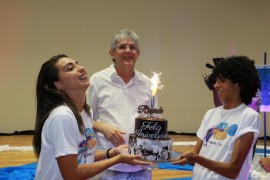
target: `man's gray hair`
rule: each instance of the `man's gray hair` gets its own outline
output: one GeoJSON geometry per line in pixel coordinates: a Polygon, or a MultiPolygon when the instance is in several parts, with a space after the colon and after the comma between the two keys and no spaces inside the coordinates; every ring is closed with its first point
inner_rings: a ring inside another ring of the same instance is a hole
{"type": "Polygon", "coordinates": [[[139,39],[139,37],[136,33],[131,30],[126,29],[122,29],[124,30],[121,30],[114,35],[113,38],[111,42],[111,50],[114,51],[116,50],[116,45],[118,42],[120,40],[124,38],[128,38],[134,41],[134,42],[138,49],[139,49],[138,43],[139,39]]]}

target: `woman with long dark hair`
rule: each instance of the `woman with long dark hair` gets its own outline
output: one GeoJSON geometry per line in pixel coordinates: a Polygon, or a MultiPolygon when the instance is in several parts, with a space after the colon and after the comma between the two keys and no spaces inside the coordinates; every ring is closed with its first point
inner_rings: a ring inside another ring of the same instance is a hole
{"type": "Polygon", "coordinates": [[[38,158],[38,165],[35,179],[87,179],[118,163],[125,163],[133,165],[149,165],[149,162],[140,161],[140,156],[133,156],[119,153],[127,146],[122,145],[111,149],[100,151],[96,151],[96,141],[95,134],[93,130],[93,121],[90,109],[86,102],[86,97],[85,92],[89,85],[89,80],[85,68],[76,61],[63,54],[52,57],[42,65],[38,76],[36,88],[37,107],[35,133],[33,143],[34,148],[38,158]],[[98,161],[105,158],[107,160],[98,161]],[[92,162],[100,161],[96,163],[92,162]]]}

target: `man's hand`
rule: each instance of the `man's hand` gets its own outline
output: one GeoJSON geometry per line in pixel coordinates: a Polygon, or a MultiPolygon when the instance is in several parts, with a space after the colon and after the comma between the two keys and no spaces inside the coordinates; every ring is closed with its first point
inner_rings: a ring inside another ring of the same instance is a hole
{"type": "Polygon", "coordinates": [[[120,129],[117,127],[107,123],[101,122],[94,121],[94,129],[98,132],[99,132],[103,133],[106,138],[116,147],[122,144],[126,144],[125,143],[124,135],[127,133],[125,131],[120,129]]]}

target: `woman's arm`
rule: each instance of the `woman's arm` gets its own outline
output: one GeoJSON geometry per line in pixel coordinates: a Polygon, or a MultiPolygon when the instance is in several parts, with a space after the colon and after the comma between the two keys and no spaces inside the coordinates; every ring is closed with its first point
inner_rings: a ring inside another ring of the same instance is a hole
{"type": "Polygon", "coordinates": [[[206,158],[199,156],[195,157],[195,161],[199,164],[219,174],[228,178],[232,178],[233,179],[237,177],[241,169],[247,155],[251,147],[254,138],[254,134],[255,133],[251,132],[243,135],[236,140],[232,155],[231,161],[228,163],[219,162],[210,160],[206,158]]]}
{"type": "Polygon", "coordinates": [[[197,154],[199,154],[200,150],[202,146],[203,142],[201,139],[197,138],[197,142],[193,151],[188,151],[184,153],[180,156],[180,159],[173,162],[171,163],[174,164],[181,164],[179,165],[189,164],[194,166],[195,162],[190,159],[188,159],[188,154],[192,153],[197,154]]]}
{"type": "Polygon", "coordinates": [[[67,180],[72,179],[70,180],[77,179],[86,179],[92,177],[110,167],[118,163],[126,163],[132,165],[148,165],[152,164],[150,162],[142,161],[139,160],[141,157],[137,155],[120,154],[109,159],[108,159],[91,164],[83,164],[79,165],[77,162],[77,154],[73,154],[75,155],[70,155],[59,157],[57,159],[58,165],[63,178],[63,179],[67,180]]]}
{"type": "Polygon", "coordinates": [[[126,150],[128,147],[128,145],[120,145],[117,147],[105,150],[97,150],[95,153],[95,161],[103,160],[104,159],[113,157],[119,155],[121,152],[122,151],[126,150]]]}
{"type": "Polygon", "coordinates": [[[198,151],[184,153],[180,158],[180,160],[174,162],[174,164],[183,164],[188,163],[190,164],[197,163],[204,167],[217,173],[225,177],[233,179],[237,177],[241,169],[247,155],[251,147],[254,137],[254,132],[250,132],[243,135],[236,140],[232,154],[232,156],[231,161],[227,163],[215,161],[209,159],[198,155],[198,151]]]}

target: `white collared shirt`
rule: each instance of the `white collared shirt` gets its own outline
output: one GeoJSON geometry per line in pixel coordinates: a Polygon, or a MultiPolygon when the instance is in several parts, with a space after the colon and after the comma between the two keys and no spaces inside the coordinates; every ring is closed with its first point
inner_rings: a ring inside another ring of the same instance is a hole
{"type": "MultiPolygon", "coordinates": [[[[151,81],[147,76],[136,70],[135,71],[135,75],[127,85],[120,76],[118,76],[113,64],[108,68],[103,70],[92,75],[90,79],[90,86],[87,91],[87,102],[93,110],[93,115],[95,120],[104,122],[109,123],[124,130],[126,132],[125,139],[127,145],[128,143],[129,134],[134,133],[135,123],[135,119],[138,115],[138,106],[143,105],[148,105],[150,108],[151,100],[151,81]]],[[[115,146],[111,142],[106,139],[102,133],[97,133],[98,149],[107,149],[115,146]]],[[[126,165],[122,168],[118,165],[119,169],[115,166],[111,169],[128,172],[137,171],[141,169],[136,166],[132,166],[126,165]]],[[[157,107],[157,99],[155,96],[155,107],[157,107]]]]}

